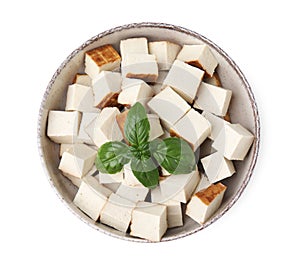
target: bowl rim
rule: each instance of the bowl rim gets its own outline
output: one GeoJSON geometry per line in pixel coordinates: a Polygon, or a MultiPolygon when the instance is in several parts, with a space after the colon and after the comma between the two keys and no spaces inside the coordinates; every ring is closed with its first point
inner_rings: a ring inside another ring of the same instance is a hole
{"type": "Polygon", "coordinates": [[[260,132],[261,127],[257,104],[252,90],[245,76],[237,65],[228,54],[212,41],[200,34],[192,30],[179,26],[167,23],[149,22],[140,22],[138,23],[132,23],[119,26],[110,29],[96,35],[85,42],[72,52],[61,64],[55,72],[47,86],[42,98],[38,116],[37,131],[37,139],[38,149],[43,168],[46,175],[51,186],[63,204],[76,216],[91,227],[107,235],[115,237],[119,239],[142,243],[152,243],[152,241],[126,236],[122,236],[102,229],[95,224],[91,223],[75,212],[60,193],[56,187],[48,170],[46,162],[43,153],[42,143],[41,139],[43,135],[42,130],[42,119],[47,99],[53,85],[56,79],[64,68],[72,59],[76,55],[82,50],[99,39],[111,34],[117,32],[133,28],[158,28],[171,30],[183,33],[199,39],[215,49],[220,54],[221,54],[237,74],[243,83],[248,94],[251,103],[255,126],[253,147],[254,149],[251,160],[250,166],[245,176],[241,185],[237,191],[221,211],[216,215],[204,224],[199,226],[192,230],[174,235],[169,237],[163,237],[160,242],[164,242],[178,239],[195,233],[202,230],[222,217],[238,200],[245,189],[252,175],[257,161],[261,139],[260,132]]]}

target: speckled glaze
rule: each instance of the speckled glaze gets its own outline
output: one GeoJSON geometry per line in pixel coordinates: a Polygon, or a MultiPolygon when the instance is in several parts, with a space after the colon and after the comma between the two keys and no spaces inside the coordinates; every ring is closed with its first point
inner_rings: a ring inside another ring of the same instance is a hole
{"type": "Polygon", "coordinates": [[[207,227],[223,216],[239,198],[247,185],[254,169],[258,154],[260,138],[260,122],[257,107],[252,90],[244,75],[235,63],[224,51],[211,41],[199,34],[190,30],[181,27],[163,23],[151,23],[147,22],[130,24],[114,28],[99,34],[87,41],[69,55],[57,70],[50,81],[43,97],[39,113],[38,122],[38,146],[43,166],[50,183],[63,203],[80,219],[95,229],[108,235],[130,241],[145,242],[149,241],[133,237],[113,229],[107,226],[93,221],[78,209],[72,202],[77,190],[75,186],[68,180],[64,178],[58,169],[59,159],[59,146],[50,141],[45,134],[48,111],[54,109],[63,110],[66,96],[66,91],[67,87],[72,81],[75,73],[83,71],[84,52],[104,44],[109,43],[113,44],[115,48],[119,49],[119,41],[131,37],[144,36],[151,40],[167,40],[182,44],[197,44],[206,43],[211,49],[219,63],[218,69],[218,73],[224,87],[233,90],[233,96],[230,107],[230,113],[232,122],[239,122],[245,127],[249,129],[255,136],[254,143],[245,160],[241,162],[234,162],[237,172],[233,177],[223,180],[224,184],[228,186],[222,205],[218,210],[203,226],[196,223],[187,216],[184,217],[184,226],[171,229],[169,229],[162,239],[162,241],[169,241],[189,235],[199,231],[207,227]]]}

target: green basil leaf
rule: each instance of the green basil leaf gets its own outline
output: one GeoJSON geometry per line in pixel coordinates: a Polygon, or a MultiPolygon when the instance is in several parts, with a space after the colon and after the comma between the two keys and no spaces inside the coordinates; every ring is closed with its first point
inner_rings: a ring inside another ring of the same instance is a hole
{"type": "Polygon", "coordinates": [[[130,154],[129,147],[125,144],[121,142],[115,141],[111,141],[113,142],[108,142],[104,144],[99,148],[95,162],[96,167],[100,172],[105,173],[113,174],[118,172],[122,170],[123,166],[130,161],[130,154]]]}
{"type": "Polygon", "coordinates": [[[132,145],[139,146],[142,144],[147,142],[149,138],[150,126],[145,109],[141,103],[137,102],[130,109],[127,116],[124,127],[124,132],[126,140],[132,145]]]}
{"type": "Polygon", "coordinates": [[[167,138],[162,141],[155,140],[155,141],[150,143],[150,150],[152,154],[159,164],[165,169],[169,172],[173,174],[186,174],[192,172],[195,168],[196,164],[195,161],[195,157],[194,153],[188,143],[182,139],[176,138],[170,137],[172,138],[167,138]]]}
{"type": "Polygon", "coordinates": [[[135,157],[133,157],[131,161],[131,168],[133,173],[138,180],[146,187],[151,189],[155,188],[158,184],[159,180],[159,173],[157,167],[151,157],[147,159],[139,159],[135,157]]]}

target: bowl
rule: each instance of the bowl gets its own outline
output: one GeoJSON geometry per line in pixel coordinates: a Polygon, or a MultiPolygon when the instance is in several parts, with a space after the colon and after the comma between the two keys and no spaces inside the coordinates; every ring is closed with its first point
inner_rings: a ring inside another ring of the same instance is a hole
{"type": "Polygon", "coordinates": [[[69,84],[71,84],[75,74],[83,71],[84,53],[89,50],[108,43],[112,44],[115,48],[119,49],[119,44],[120,40],[132,37],[146,37],[150,40],[167,40],[181,44],[207,44],[219,62],[218,71],[223,87],[230,88],[233,92],[233,97],[230,106],[230,113],[232,122],[240,122],[256,136],[252,147],[244,161],[235,161],[236,173],[233,177],[221,181],[227,186],[227,190],[223,200],[222,204],[214,215],[204,225],[199,225],[187,216],[184,217],[184,224],[182,227],[172,228],[167,231],[161,241],[169,241],[189,235],[204,229],[223,216],[239,198],[247,185],[251,176],[256,163],[259,148],[260,136],[260,125],[257,107],[252,90],[244,75],[235,63],[221,48],[205,37],[193,31],[181,27],[163,23],[135,23],[114,28],[99,34],[87,41],[69,55],[56,71],[49,83],[44,94],[39,112],[38,125],[38,144],[41,160],[50,183],[63,203],[80,219],[95,229],[111,236],[127,240],[141,242],[149,242],[149,241],[133,237],[113,229],[105,225],[93,221],[76,207],[72,202],[77,191],[77,189],[68,179],[64,178],[58,169],[59,161],[59,145],[50,141],[46,134],[47,121],[48,111],[53,109],[60,110],[64,109],[66,98],[66,90],[69,84]]]}

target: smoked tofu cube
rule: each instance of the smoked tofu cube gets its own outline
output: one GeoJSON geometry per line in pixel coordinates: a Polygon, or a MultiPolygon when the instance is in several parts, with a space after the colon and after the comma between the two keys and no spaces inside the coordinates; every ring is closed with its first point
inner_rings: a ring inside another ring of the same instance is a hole
{"type": "Polygon", "coordinates": [[[149,53],[155,55],[157,60],[159,69],[162,70],[169,70],[181,48],[181,46],[177,44],[167,41],[157,41],[153,42],[149,42],[149,53]]]}
{"type": "Polygon", "coordinates": [[[143,201],[145,200],[147,195],[149,191],[149,189],[143,186],[129,186],[125,184],[121,183],[121,184],[116,192],[116,194],[126,199],[130,200],[134,202],[143,201]]]}
{"type": "Polygon", "coordinates": [[[135,78],[144,80],[146,82],[154,82],[157,80],[158,74],[158,67],[155,56],[154,55],[146,54],[126,54],[122,59],[121,70],[123,78],[124,77],[131,78],[135,78]]]}
{"type": "Polygon", "coordinates": [[[209,138],[214,141],[224,127],[225,124],[228,124],[228,122],[221,118],[209,112],[203,110],[202,115],[204,117],[210,122],[211,126],[211,131],[208,137],[209,138]]]}
{"type": "Polygon", "coordinates": [[[92,79],[86,74],[78,74],[80,73],[76,74],[73,82],[74,84],[78,84],[90,87],[92,87],[92,79]]]}
{"type": "Polygon", "coordinates": [[[146,83],[142,80],[139,80],[139,83],[135,83],[135,84],[131,86],[127,86],[126,88],[121,91],[118,97],[118,103],[122,104],[126,106],[131,106],[135,103],[146,98],[147,99],[152,96],[153,96],[153,92],[151,87],[146,83]]]}
{"type": "Polygon", "coordinates": [[[116,116],[121,113],[119,111],[116,107],[108,107],[101,110],[101,111],[97,116],[85,129],[87,133],[90,137],[93,142],[98,148],[105,143],[109,141],[121,141],[122,139],[122,135],[118,126],[116,122],[116,116]]]}
{"type": "Polygon", "coordinates": [[[58,143],[62,143],[71,144],[76,142],[80,123],[81,119],[81,113],[77,111],[70,112],[64,111],[57,111],[51,110],[53,111],[49,111],[48,118],[47,132],[47,136],[54,142],[58,143]]]}
{"type": "Polygon", "coordinates": [[[229,123],[224,126],[222,130],[213,143],[212,146],[221,153],[229,160],[243,160],[247,154],[253,142],[254,138],[253,134],[239,124],[231,124],[229,123]]]}
{"type": "Polygon", "coordinates": [[[99,184],[95,177],[89,176],[85,176],[82,180],[81,184],[77,193],[73,201],[75,205],[95,221],[97,221],[100,215],[102,210],[106,203],[108,198],[112,193],[112,192],[103,186],[99,184]]]}
{"type": "Polygon", "coordinates": [[[163,135],[164,133],[164,132],[160,123],[160,121],[159,117],[155,114],[147,114],[148,119],[150,126],[149,141],[151,141],[163,135]]]}
{"type": "Polygon", "coordinates": [[[132,211],[132,220],[130,230],[130,235],[146,239],[152,241],[156,242],[160,241],[167,229],[167,211],[166,206],[162,205],[145,202],[139,202],[136,208],[132,211]]]}
{"type": "Polygon", "coordinates": [[[84,112],[83,114],[82,112],[82,117],[79,130],[78,136],[78,140],[81,142],[91,145],[95,144],[94,143],[91,139],[89,135],[86,133],[85,129],[98,115],[98,113],[90,112],[84,112]]]}
{"type": "Polygon", "coordinates": [[[216,152],[214,153],[201,159],[201,162],[203,166],[205,172],[208,178],[211,183],[214,183],[231,176],[235,173],[235,169],[233,163],[229,160],[223,157],[223,156],[220,152],[216,152]]]}
{"type": "Polygon", "coordinates": [[[109,71],[101,71],[92,81],[93,86],[94,100],[93,105],[98,108],[102,109],[106,107],[110,107],[117,106],[117,101],[118,95],[121,89],[121,82],[122,78],[120,73],[113,72],[109,71]]]}
{"type": "Polygon", "coordinates": [[[112,45],[108,44],[103,46],[102,46],[86,52],[85,57],[85,73],[89,75],[92,79],[96,77],[100,72],[100,71],[107,70],[114,70],[120,67],[121,58],[117,51],[114,49],[112,45]]]}
{"type": "Polygon", "coordinates": [[[131,219],[132,212],[134,208],[136,205],[135,203],[131,201],[121,197],[118,195],[114,193],[112,193],[108,199],[108,200],[101,213],[100,220],[101,223],[108,225],[120,231],[125,233],[127,230],[129,226],[131,219]]]}
{"type": "Polygon", "coordinates": [[[167,85],[171,87],[182,97],[191,104],[195,98],[200,84],[204,75],[204,71],[178,60],[175,60],[169,72],[164,81],[164,85],[167,85]]]}
{"type": "Polygon", "coordinates": [[[120,41],[120,51],[122,59],[126,54],[134,53],[141,54],[148,54],[148,42],[146,38],[144,37],[141,37],[137,38],[131,38],[123,40],[120,41]]]}
{"type": "Polygon", "coordinates": [[[126,185],[131,186],[143,186],[138,180],[133,173],[131,167],[130,168],[130,163],[124,165],[124,182],[122,182],[126,185]]]}
{"type": "Polygon", "coordinates": [[[189,143],[193,150],[196,151],[198,148],[209,135],[211,131],[211,125],[207,119],[205,118],[198,112],[191,108],[187,113],[172,126],[170,130],[170,136],[176,136],[185,140],[189,143]]]}
{"type": "Polygon", "coordinates": [[[58,168],[63,172],[72,175],[76,177],[81,178],[87,174],[94,164],[95,159],[96,157],[97,151],[84,144],[74,144],[70,149],[63,153],[60,163],[58,168]]]}
{"type": "Polygon", "coordinates": [[[158,115],[164,124],[165,127],[167,128],[173,125],[189,111],[190,107],[183,98],[179,95],[170,87],[167,87],[151,99],[148,103],[148,105],[152,112],[158,115]]]}
{"type": "Polygon", "coordinates": [[[179,201],[183,203],[187,203],[191,197],[200,179],[200,174],[197,168],[196,170],[188,174],[182,174],[174,175],[174,174],[168,177],[160,182],[160,187],[162,195],[167,199],[171,199],[179,201]]]}
{"type": "Polygon", "coordinates": [[[217,210],[220,206],[225,192],[226,190],[226,186],[220,183],[215,184],[217,185],[212,184],[207,188],[195,194],[187,205],[186,214],[199,224],[204,224],[217,210]]]}
{"type": "Polygon", "coordinates": [[[177,59],[187,63],[196,67],[200,68],[206,72],[209,76],[212,76],[218,64],[217,60],[216,59],[212,53],[207,45],[203,44],[204,45],[184,45],[179,53],[177,57],[177,59]]]}
{"type": "Polygon", "coordinates": [[[100,184],[118,183],[121,183],[123,180],[124,172],[122,169],[121,171],[114,174],[105,173],[101,173],[99,170],[98,179],[100,184]]]}
{"type": "Polygon", "coordinates": [[[225,116],[227,112],[230,102],[232,94],[232,91],[219,87],[202,82],[200,86],[193,106],[194,108],[199,109],[210,112],[218,116],[225,116]]]}

